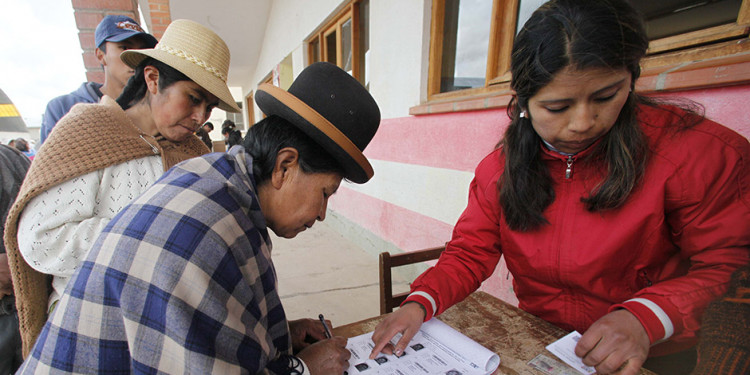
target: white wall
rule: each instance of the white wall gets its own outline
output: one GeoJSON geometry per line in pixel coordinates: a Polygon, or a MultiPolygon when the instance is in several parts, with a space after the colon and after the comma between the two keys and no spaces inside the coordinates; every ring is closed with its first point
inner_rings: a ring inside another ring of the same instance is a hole
{"type": "MultiPolygon", "coordinates": [[[[292,54],[294,76],[298,75],[305,65],[305,55],[304,40],[332,14],[343,5],[344,0],[321,0],[309,1],[287,0],[273,0],[270,9],[255,71],[243,81],[241,90],[243,98],[256,89],[258,85],[287,55],[292,54]]],[[[246,119],[250,125],[261,119],[261,112],[254,103],[254,119],[246,119]]]]}
{"type": "Polygon", "coordinates": [[[429,44],[430,10],[431,0],[370,0],[370,91],[380,108],[382,119],[408,116],[408,108],[420,104],[421,93],[426,91],[429,44]]]}
{"type": "MultiPolygon", "coordinates": [[[[289,54],[299,49],[305,39],[333,13],[343,4],[344,0],[320,0],[310,1],[288,0],[274,0],[270,11],[255,73],[243,88],[245,95],[256,87],[259,82],[280,62],[289,54]]],[[[299,59],[295,58],[295,64],[299,59]]]]}
{"type": "MultiPolygon", "coordinates": [[[[426,90],[429,44],[430,0],[370,0],[370,91],[379,105],[383,119],[408,116],[409,108],[420,103],[421,96],[426,90]]],[[[303,41],[344,6],[345,0],[321,0],[309,1],[287,0],[273,0],[255,73],[242,86],[243,97],[255,90],[258,84],[279,62],[292,52],[295,77],[306,64],[306,46],[303,41]]],[[[256,119],[260,116],[256,107],[256,119]]]]}

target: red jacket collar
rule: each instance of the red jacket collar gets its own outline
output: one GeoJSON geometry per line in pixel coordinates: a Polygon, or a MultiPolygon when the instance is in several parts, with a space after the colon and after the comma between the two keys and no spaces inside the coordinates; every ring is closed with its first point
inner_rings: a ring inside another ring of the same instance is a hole
{"type": "MultiPolygon", "coordinates": [[[[545,141],[540,140],[539,144],[543,155],[543,159],[558,159],[563,161],[568,160],[569,156],[559,153],[548,148],[544,142],[545,141]]],[[[592,154],[604,137],[604,135],[595,141],[595,142],[585,149],[576,154],[572,155],[572,158],[574,161],[583,158],[587,157],[592,154]]]]}

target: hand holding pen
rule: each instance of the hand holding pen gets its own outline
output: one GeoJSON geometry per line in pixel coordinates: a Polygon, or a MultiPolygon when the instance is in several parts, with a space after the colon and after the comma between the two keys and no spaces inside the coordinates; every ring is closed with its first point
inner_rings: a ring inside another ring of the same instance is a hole
{"type": "Polygon", "coordinates": [[[315,324],[314,333],[312,327],[307,331],[315,336],[320,337],[322,333],[326,338],[311,344],[295,355],[301,359],[313,374],[330,374],[334,373],[341,374],[349,367],[348,361],[351,355],[349,351],[346,347],[347,340],[343,337],[333,337],[331,331],[329,324],[321,313],[318,317],[319,322],[323,325],[323,331],[314,319],[307,319],[307,322],[315,324]]]}
{"type": "Polygon", "coordinates": [[[330,339],[332,336],[331,332],[324,318],[323,314],[319,314],[319,319],[323,326],[325,331],[325,335],[327,339],[330,339]]]}
{"type": "MultiPolygon", "coordinates": [[[[303,318],[305,319],[291,320],[287,323],[289,323],[290,336],[292,343],[293,352],[296,353],[314,343],[327,339],[325,332],[325,328],[321,329],[321,323],[319,319],[311,318],[303,318]]],[[[327,325],[330,327],[330,321],[327,325]]]]}

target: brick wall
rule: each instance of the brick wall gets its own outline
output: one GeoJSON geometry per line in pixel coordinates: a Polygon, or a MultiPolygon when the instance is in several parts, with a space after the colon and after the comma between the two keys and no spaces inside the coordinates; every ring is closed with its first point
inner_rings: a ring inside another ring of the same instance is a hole
{"type": "MultiPolygon", "coordinates": [[[[97,24],[107,15],[124,15],[139,21],[138,0],[71,0],[75,18],[79,33],[79,37],[87,80],[102,83],[104,82],[104,72],[95,55],[95,39],[94,35],[97,24]]],[[[160,39],[171,20],[169,5],[169,0],[148,0],[148,15],[150,19],[146,20],[149,29],[156,38],[160,39]]]]}
{"type": "Polygon", "coordinates": [[[158,39],[160,39],[167,27],[171,21],[171,15],[169,5],[169,0],[149,0],[150,24],[150,32],[158,39]]]}

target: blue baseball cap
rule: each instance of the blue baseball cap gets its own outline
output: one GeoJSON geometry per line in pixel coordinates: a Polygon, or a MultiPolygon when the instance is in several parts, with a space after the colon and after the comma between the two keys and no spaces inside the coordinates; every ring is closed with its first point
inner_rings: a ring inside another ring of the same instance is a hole
{"type": "Polygon", "coordinates": [[[119,42],[132,37],[140,35],[147,44],[144,48],[153,48],[157,43],[156,38],[150,34],[145,32],[136,21],[129,17],[120,15],[109,15],[104,17],[97,27],[95,33],[95,41],[97,49],[103,42],[119,42]]]}

